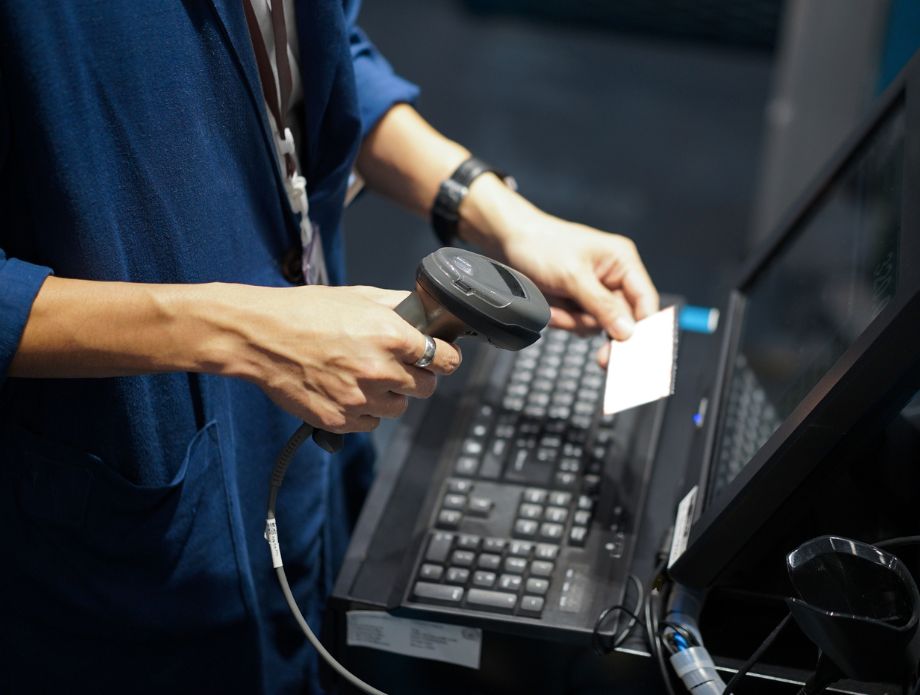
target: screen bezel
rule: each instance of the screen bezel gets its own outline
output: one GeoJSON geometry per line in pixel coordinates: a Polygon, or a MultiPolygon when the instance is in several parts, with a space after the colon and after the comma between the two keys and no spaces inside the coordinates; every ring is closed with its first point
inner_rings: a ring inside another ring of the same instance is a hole
{"type": "Polygon", "coordinates": [[[920,189],[920,57],[915,57],[881,99],[873,112],[836,155],[779,226],[774,235],[742,272],[740,281],[730,295],[715,394],[715,412],[720,413],[740,335],[747,291],[761,272],[812,215],[818,203],[843,174],[863,144],[895,109],[905,106],[905,141],[897,288],[893,298],[786,419],[737,476],[715,499],[709,499],[709,478],[721,433],[721,417],[712,419],[706,431],[703,472],[687,548],[670,570],[679,582],[700,588],[716,583],[746,545],[756,538],[780,507],[825,460],[836,447],[861,435],[884,411],[895,410],[895,401],[908,398],[908,390],[920,387],[920,371],[917,364],[920,353],[920,333],[910,319],[920,315],[920,197],[908,193],[920,189]],[[852,403],[863,403],[864,408],[852,408],[852,403]]]}

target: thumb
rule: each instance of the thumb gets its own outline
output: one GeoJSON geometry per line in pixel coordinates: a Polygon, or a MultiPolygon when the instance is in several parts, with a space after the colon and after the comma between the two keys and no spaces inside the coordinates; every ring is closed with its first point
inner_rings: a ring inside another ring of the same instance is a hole
{"type": "Polygon", "coordinates": [[[618,340],[625,340],[631,336],[635,325],[630,306],[620,290],[612,290],[607,287],[595,276],[589,273],[585,273],[575,279],[575,285],[570,291],[572,296],[583,308],[587,312],[595,318],[609,335],[618,340]]]}

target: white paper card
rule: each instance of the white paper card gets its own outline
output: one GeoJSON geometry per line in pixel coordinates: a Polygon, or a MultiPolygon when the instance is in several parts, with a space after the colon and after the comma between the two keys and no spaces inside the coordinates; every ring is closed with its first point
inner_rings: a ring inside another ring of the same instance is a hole
{"type": "Polygon", "coordinates": [[[348,611],[347,616],[347,645],[367,647],[403,655],[451,663],[475,669],[479,669],[482,637],[481,629],[394,617],[385,612],[373,611],[348,611]]]}
{"type": "Polygon", "coordinates": [[[625,341],[611,341],[611,346],[604,400],[604,414],[612,414],[656,400],[673,394],[676,372],[677,344],[677,315],[675,306],[671,306],[636,323],[633,335],[625,341]]]}

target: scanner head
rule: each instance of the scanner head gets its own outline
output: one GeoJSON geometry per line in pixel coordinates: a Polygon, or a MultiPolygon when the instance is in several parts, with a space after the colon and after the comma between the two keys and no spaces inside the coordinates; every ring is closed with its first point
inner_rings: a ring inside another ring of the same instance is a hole
{"type": "Polygon", "coordinates": [[[397,311],[421,331],[450,342],[462,337],[479,338],[506,350],[520,350],[535,342],[549,321],[550,311],[547,301],[531,280],[512,268],[474,252],[451,247],[444,247],[425,257],[417,268],[415,295],[398,307],[397,311]]]}

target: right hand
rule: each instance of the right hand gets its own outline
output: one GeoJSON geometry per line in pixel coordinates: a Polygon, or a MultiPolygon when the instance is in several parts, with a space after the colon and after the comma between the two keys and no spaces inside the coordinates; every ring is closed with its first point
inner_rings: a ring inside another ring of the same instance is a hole
{"type": "Polygon", "coordinates": [[[235,286],[238,292],[232,324],[217,320],[233,335],[236,343],[227,372],[255,382],[281,407],[311,425],[335,433],[370,431],[377,427],[381,417],[397,418],[408,408],[408,397],[426,398],[434,394],[437,374],[450,374],[458,368],[462,357],[456,346],[437,339],[434,361],[425,369],[413,365],[424,354],[425,337],[392,310],[409,293],[366,287],[336,287],[260,288],[235,286]]]}

